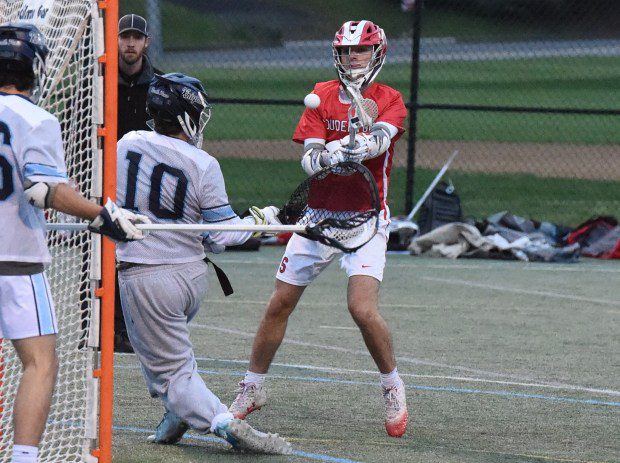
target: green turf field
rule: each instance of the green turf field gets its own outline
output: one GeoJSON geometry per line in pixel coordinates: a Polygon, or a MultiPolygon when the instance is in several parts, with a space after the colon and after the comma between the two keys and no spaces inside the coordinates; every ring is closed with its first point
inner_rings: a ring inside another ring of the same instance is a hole
{"type": "MultiPolygon", "coordinates": [[[[449,171],[444,178],[452,180],[462,201],[464,215],[481,219],[493,213],[505,210],[524,217],[575,226],[594,215],[617,215],[620,210],[620,182],[543,178],[522,174],[486,174],[449,171]]],[[[255,204],[284,204],[288,196],[305,177],[297,161],[266,161],[246,159],[220,159],[230,200],[235,210],[242,211],[255,204]],[[247,172],[252,172],[252,178],[248,179],[247,172]]],[[[405,201],[406,172],[404,168],[394,168],[392,175],[389,202],[393,215],[404,213],[405,201]]],[[[416,202],[438,172],[433,170],[416,169],[416,202]]]]}
{"type": "MultiPolygon", "coordinates": [[[[620,109],[620,96],[614,87],[620,76],[620,59],[584,57],[504,61],[425,63],[421,68],[420,103],[521,106],[598,109],[620,109]]],[[[513,114],[476,111],[436,111],[424,110],[419,113],[419,139],[496,141],[513,142],[552,142],[586,144],[620,144],[620,133],[617,129],[617,116],[596,116],[513,114]]],[[[185,69],[201,78],[213,98],[301,99],[312,89],[315,82],[335,78],[333,69],[289,70],[261,69],[246,70],[208,69],[185,69]]],[[[216,104],[207,131],[207,137],[214,139],[239,139],[241,126],[244,139],[287,139],[293,131],[304,106],[281,106],[216,104]]],[[[409,70],[407,65],[385,65],[379,80],[399,89],[406,101],[409,96],[409,70]]]]}
{"type": "MultiPolygon", "coordinates": [[[[569,265],[477,260],[442,260],[389,255],[382,289],[381,312],[392,329],[399,370],[408,386],[410,425],[403,439],[387,438],[382,423],[382,400],[374,364],[366,352],[360,335],[345,308],[345,275],[335,263],[307,291],[289,323],[287,335],[269,374],[269,404],[247,418],[254,427],[286,435],[296,451],[291,457],[260,457],[234,454],[221,440],[192,433],[177,446],[157,446],[144,441],[160,420],[163,408],[148,396],[134,355],[116,356],[115,376],[114,463],[224,462],[319,462],[524,463],[617,463],[620,447],[617,435],[620,412],[620,373],[617,356],[620,301],[616,288],[620,270],[615,262],[587,260],[569,265]]],[[[210,278],[211,290],[200,313],[190,325],[199,371],[209,386],[228,404],[234,398],[237,381],[242,380],[256,327],[272,287],[275,270],[283,249],[263,247],[258,253],[226,253],[214,259],[228,271],[236,291],[232,297],[224,298],[214,278],[210,278]]]]}

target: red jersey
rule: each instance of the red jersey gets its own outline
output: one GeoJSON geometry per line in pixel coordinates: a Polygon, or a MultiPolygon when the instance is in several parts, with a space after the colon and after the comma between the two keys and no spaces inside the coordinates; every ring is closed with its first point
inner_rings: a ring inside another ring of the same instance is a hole
{"type": "MultiPolygon", "coordinates": [[[[337,79],[329,81],[317,83],[312,91],[320,97],[321,103],[319,107],[315,109],[306,108],[297,126],[293,136],[293,141],[303,144],[305,139],[312,138],[324,139],[326,143],[341,139],[349,134],[348,115],[349,103],[343,103],[340,99],[340,83],[337,79]]],[[[394,153],[394,145],[404,132],[403,124],[407,115],[407,111],[400,92],[386,85],[378,83],[374,83],[363,92],[363,97],[373,99],[378,105],[379,114],[375,122],[386,122],[396,127],[398,131],[387,151],[378,157],[362,162],[371,171],[378,185],[382,208],[385,208],[391,170],[394,153]]]]}

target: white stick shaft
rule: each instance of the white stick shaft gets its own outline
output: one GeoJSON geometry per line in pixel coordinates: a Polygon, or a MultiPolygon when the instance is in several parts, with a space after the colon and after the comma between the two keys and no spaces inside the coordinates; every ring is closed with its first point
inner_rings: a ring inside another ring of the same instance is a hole
{"type": "Polygon", "coordinates": [[[409,221],[411,221],[419,209],[435,187],[439,182],[449,167],[454,158],[459,154],[459,150],[455,150],[447,161],[438,173],[434,180],[429,186],[422,196],[415,205],[411,211],[408,215],[406,219],[409,221]]]}
{"type": "MultiPolygon", "coordinates": [[[[242,225],[220,224],[137,224],[137,228],[147,231],[196,232],[225,231],[247,231],[272,233],[287,232],[295,232],[302,233],[306,231],[306,227],[301,225],[242,225]]],[[[87,229],[88,223],[47,223],[47,230],[83,231],[87,229]]]]}

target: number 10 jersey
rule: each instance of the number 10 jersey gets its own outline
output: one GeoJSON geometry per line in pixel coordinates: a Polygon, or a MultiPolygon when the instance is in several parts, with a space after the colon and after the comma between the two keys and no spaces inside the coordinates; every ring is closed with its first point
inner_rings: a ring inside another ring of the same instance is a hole
{"type": "MultiPolygon", "coordinates": [[[[127,133],[117,144],[117,203],[122,207],[148,216],[153,223],[182,224],[218,223],[238,218],[229,203],[222,172],[217,160],[207,153],[182,140],[147,131],[135,131],[127,133]]],[[[174,264],[192,262],[205,257],[201,232],[153,232],[144,240],[117,244],[117,257],[119,261],[149,264],[174,264]]]]}

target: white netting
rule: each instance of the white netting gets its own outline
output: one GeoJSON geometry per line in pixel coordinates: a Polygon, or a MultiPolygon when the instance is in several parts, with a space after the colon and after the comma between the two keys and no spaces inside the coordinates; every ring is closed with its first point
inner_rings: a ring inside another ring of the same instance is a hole
{"type": "MultiPolygon", "coordinates": [[[[82,193],[88,196],[99,195],[97,140],[98,100],[101,94],[97,53],[98,12],[95,0],[0,0],[0,23],[22,19],[34,22],[46,36],[50,52],[46,65],[48,77],[41,94],[40,105],[59,118],[62,129],[68,173],[82,193]],[[39,8],[50,8],[45,15],[39,14],[39,8]]],[[[93,408],[95,385],[92,379],[97,349],[88,346],[89,331],[93,322],[91,277],[93,261],[91,237],[88,232],[68,233],[53,232],[48,236],[53,262],[46,272],[50,282],[58,319],[59,331],[57,346],[60,360],[60,370],[48,423],[40,449],[39,462],[75,462],[90,461],[89,452],[97,429],[93,408]]],[[[11,428],[13,400],[20,375],[21,366],[9,342],[1,341],[0,368],[5,368],[0,387],[0,463],[9,462],[13,435],[11,428]]],[[[56,221],[64,218],[50,215],[49,220],[56,221]]]]}

